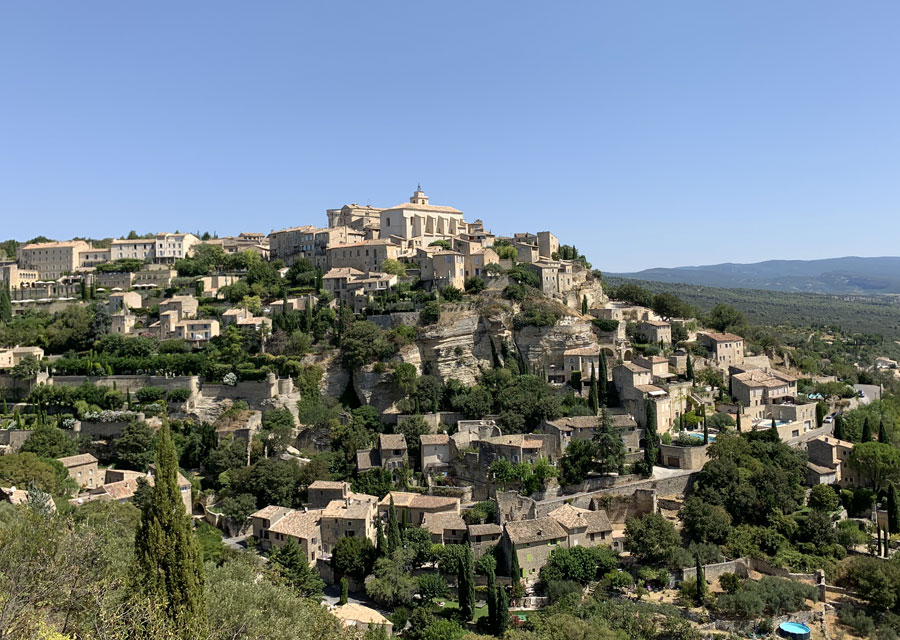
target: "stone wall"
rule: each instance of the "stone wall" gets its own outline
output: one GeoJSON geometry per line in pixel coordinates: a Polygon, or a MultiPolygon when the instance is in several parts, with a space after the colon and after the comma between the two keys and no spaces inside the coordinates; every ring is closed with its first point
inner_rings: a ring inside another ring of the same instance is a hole
{"type": "Polygon", "coordinates": [[[204,383],[200,390],[200,395],[204,398],[219,401],[227,399],[234,400],[244,400],[252,404],[259,404],[278,395],[278,385],[276,379],[267,381],[244,381],[233,385],[204,383]]]}
{"type": "MultiPolygon", "coordinates": [[[[431,429],[431,433],[437,433],[440,429],[441,424],[450,427],[456,424],[459,420],[464,419],[464,415],[454,412],[439,412],[433,413],[422,414],[422,417],[431,429]]],[[[414,417],[413,415],[403,414],[396,415],[396,425],[402,425],[405,421],[414,417]]]]}
{"type": "MultiPolygon", "coordinates": [[[[749,574],[749,562],[747,558],[741,558],[731,561],[706,565],[703,566],[705,579],[709,582],[716,580],[722,575],[726,573],[735,573],[742,578],[747,578],[749,574]]],[[[696,577],[696,567],[689,567],[682,570],[682,581],[696,577]]]]}
{"type": "Polygon", "coordinates": [[[186,388],[190,390],[192,394],[196,394],[200,385],[198,376],[177,376],[171,377],[147,375],[114,375],[97,377],[87,376],[53,376],[48,382],[53,385],[64,386],[79,386],[86,382],[109,388],[115,388],[121,392],[129,391],[133,393],[144,387],[158,387],[169,391],[186,388]]]}
{"type": "Polygon", "coordinates": [[[19,451],[27,438],[31,435],[32,430],[12,429],[0,429],[0,446],[8,447],[10,453],[15,453],[19,451]]]}

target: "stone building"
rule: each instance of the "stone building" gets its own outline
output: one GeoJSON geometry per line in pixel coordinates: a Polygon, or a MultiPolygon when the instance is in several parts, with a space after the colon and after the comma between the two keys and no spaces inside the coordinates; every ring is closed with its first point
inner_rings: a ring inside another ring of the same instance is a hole
{"type": "Polygon", "coordinates": [[[727,369],[729,366],[742,364],[745,356],[743,338],[734,334],[710,332],[697,334],[699,341],[710,350],[712,362],[719,368],[727,369]]]}
{"type": "Polygon", "coordinates": [[[34,243],[26,245],[17,251],[18,265],[22,270],[33,271],[37,272],[41,280],[55,280],[66,274],[74,273],[79,267],[79,256],[90,249],[90,244],[80,240],[58,242],[34,243]]]}

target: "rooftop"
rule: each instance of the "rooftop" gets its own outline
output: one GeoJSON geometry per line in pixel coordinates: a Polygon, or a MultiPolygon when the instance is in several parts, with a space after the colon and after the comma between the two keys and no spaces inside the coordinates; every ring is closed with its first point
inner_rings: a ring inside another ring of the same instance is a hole
{"type": "Polygon", "coordinates": [[[703,334],[711,340],[715,342],[726,342],[743,341],[743,338],[735,334],[727,333],[710,332],[710,333],[703,334]]]}
{"type": "Polygon", "coordinates": [[[422,445],[442,445],[449,444],[450,438],[449,434],[425,434],[420,436],[420,441],[422,445]]]}
{"type": "Polygon", "coordinates": [[[542,439],[531,438],[526,434],[511,434],[492,437],[484,440],[486,442],[493,445],[508,446],[513,446],[525,449],[540,449],[543,445],[542,439]]]}
{"type": "Polygon", "coordinates": [[[88,453],[60,458],[57,460],[62,463],[64,467],[69,468],[89,464],[96,463],[99,461],[92,455],[88,453]]]}
{"type": "Polygon", "coordinates": [[[306,539],[318,536],[320,513],[316,512],[292,511],[270,526],[270,531],[298,538],[306,539]]]}
{"type": "Polygon", "coordinates": [[[432,534],[443,534],[445,530],[467,531],[467,525],[461,516],[457,513],[430,513],[425,515],[422,525],[425,528],[432,534]]]}
{"type": "Polygon", "coordinates": [[[407,445],[405,437],[403,434],[379,434],[379,444],[381,449],[407,449],[407,445]]]}
{"type": "Polygon", "coordinates": [[[417,493],[393,491],[388,494],[379,502],[379,506],[389,506],[391,497],[393,497],[395,507],[401,507],[417,509],[422,509],[459,508],[460,502],[458,498],[442,496],[426,495],[417,493]]]}
{"type": "Polygon", "coordinates": [[[513,544],[525,544],[567,538],[567,533],[555,518],[546,517],[538,519],[507,522],[505,526],[507,534],[513,544]]]}
{"type": "Polygon", "coordinates": [[[502,528],[498,524],[488,523],[484,524],[469,525],[468,530],[470,536],[477,535],[500,535],[502,532],[502,528]]]}

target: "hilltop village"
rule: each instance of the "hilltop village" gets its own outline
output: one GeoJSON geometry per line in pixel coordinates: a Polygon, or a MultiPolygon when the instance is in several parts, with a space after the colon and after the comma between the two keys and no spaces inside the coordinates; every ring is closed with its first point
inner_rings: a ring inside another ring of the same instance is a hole
{"type": "MultiPolygon", "coordinates": [[[[165,232],[103,240],[6,242],[0,268],[0,448],[0,497],[10,509],[42,509],[77,521],[121,507],[146,514],[168,485],[190,519],[213,576],[233,563],[265,558],[237,583],[273,570],[273,588],[288,589],[326,637],[476,638],[477,634],[520,638],[592,637],[685,638],[732,633],[765,633],[787,620],[803,622],[817,638],[838,627],[853,635],[867,605],[882,613],[900,605],[900,584],[889,561],[900,520],[896,407],[881,400],[882,387],[805,371],[781,352],[740,336],[739,312],[721,305],[707,314],[668,294],[652,295],[631,284],[609,291],[586,257],[547,230],[497,235],[451,206],[434,205],[419,187],[407,201],[388,209],[352,204],[326,211],[327,223],[220,238],[203,233],[165,232]],[[875,602],[863,575],[884,571],[898,584],[886,606],[875,602]],[[567,602],[591,611],[587,620],[560,609],[567,602]],[[610,635],[585,635],[579,624],[607,629],[610,635]],[[600,608],[621,605],[624,618],[600,608]],[[833,600],[851,594],[853,607],[833,600]]],[[[214,598],[206,604],[211,626],[222,612],[214,598]]],[[[47,608],[21,598],[19,613],[47,608]]]]}

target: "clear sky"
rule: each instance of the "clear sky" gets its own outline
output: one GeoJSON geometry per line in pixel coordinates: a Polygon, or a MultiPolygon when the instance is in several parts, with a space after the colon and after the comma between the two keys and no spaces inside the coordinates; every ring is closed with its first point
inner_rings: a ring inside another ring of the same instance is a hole
{"type": "Polygon", "coordinates": [[[386,207],[406,200],[419,181],[433,203],[455,206],[496,233],[550,229],[589,256],[595,267],[610,271],[734,261],[850,255],[896,255],[900,224],[900,4],[893,2],[772,1],[538,2],[226,2],[19,1],[0,2],[0,238],[103,236],[176,229],[228,234],[326,222],[324,210],[352,202],[386,207]]]}

